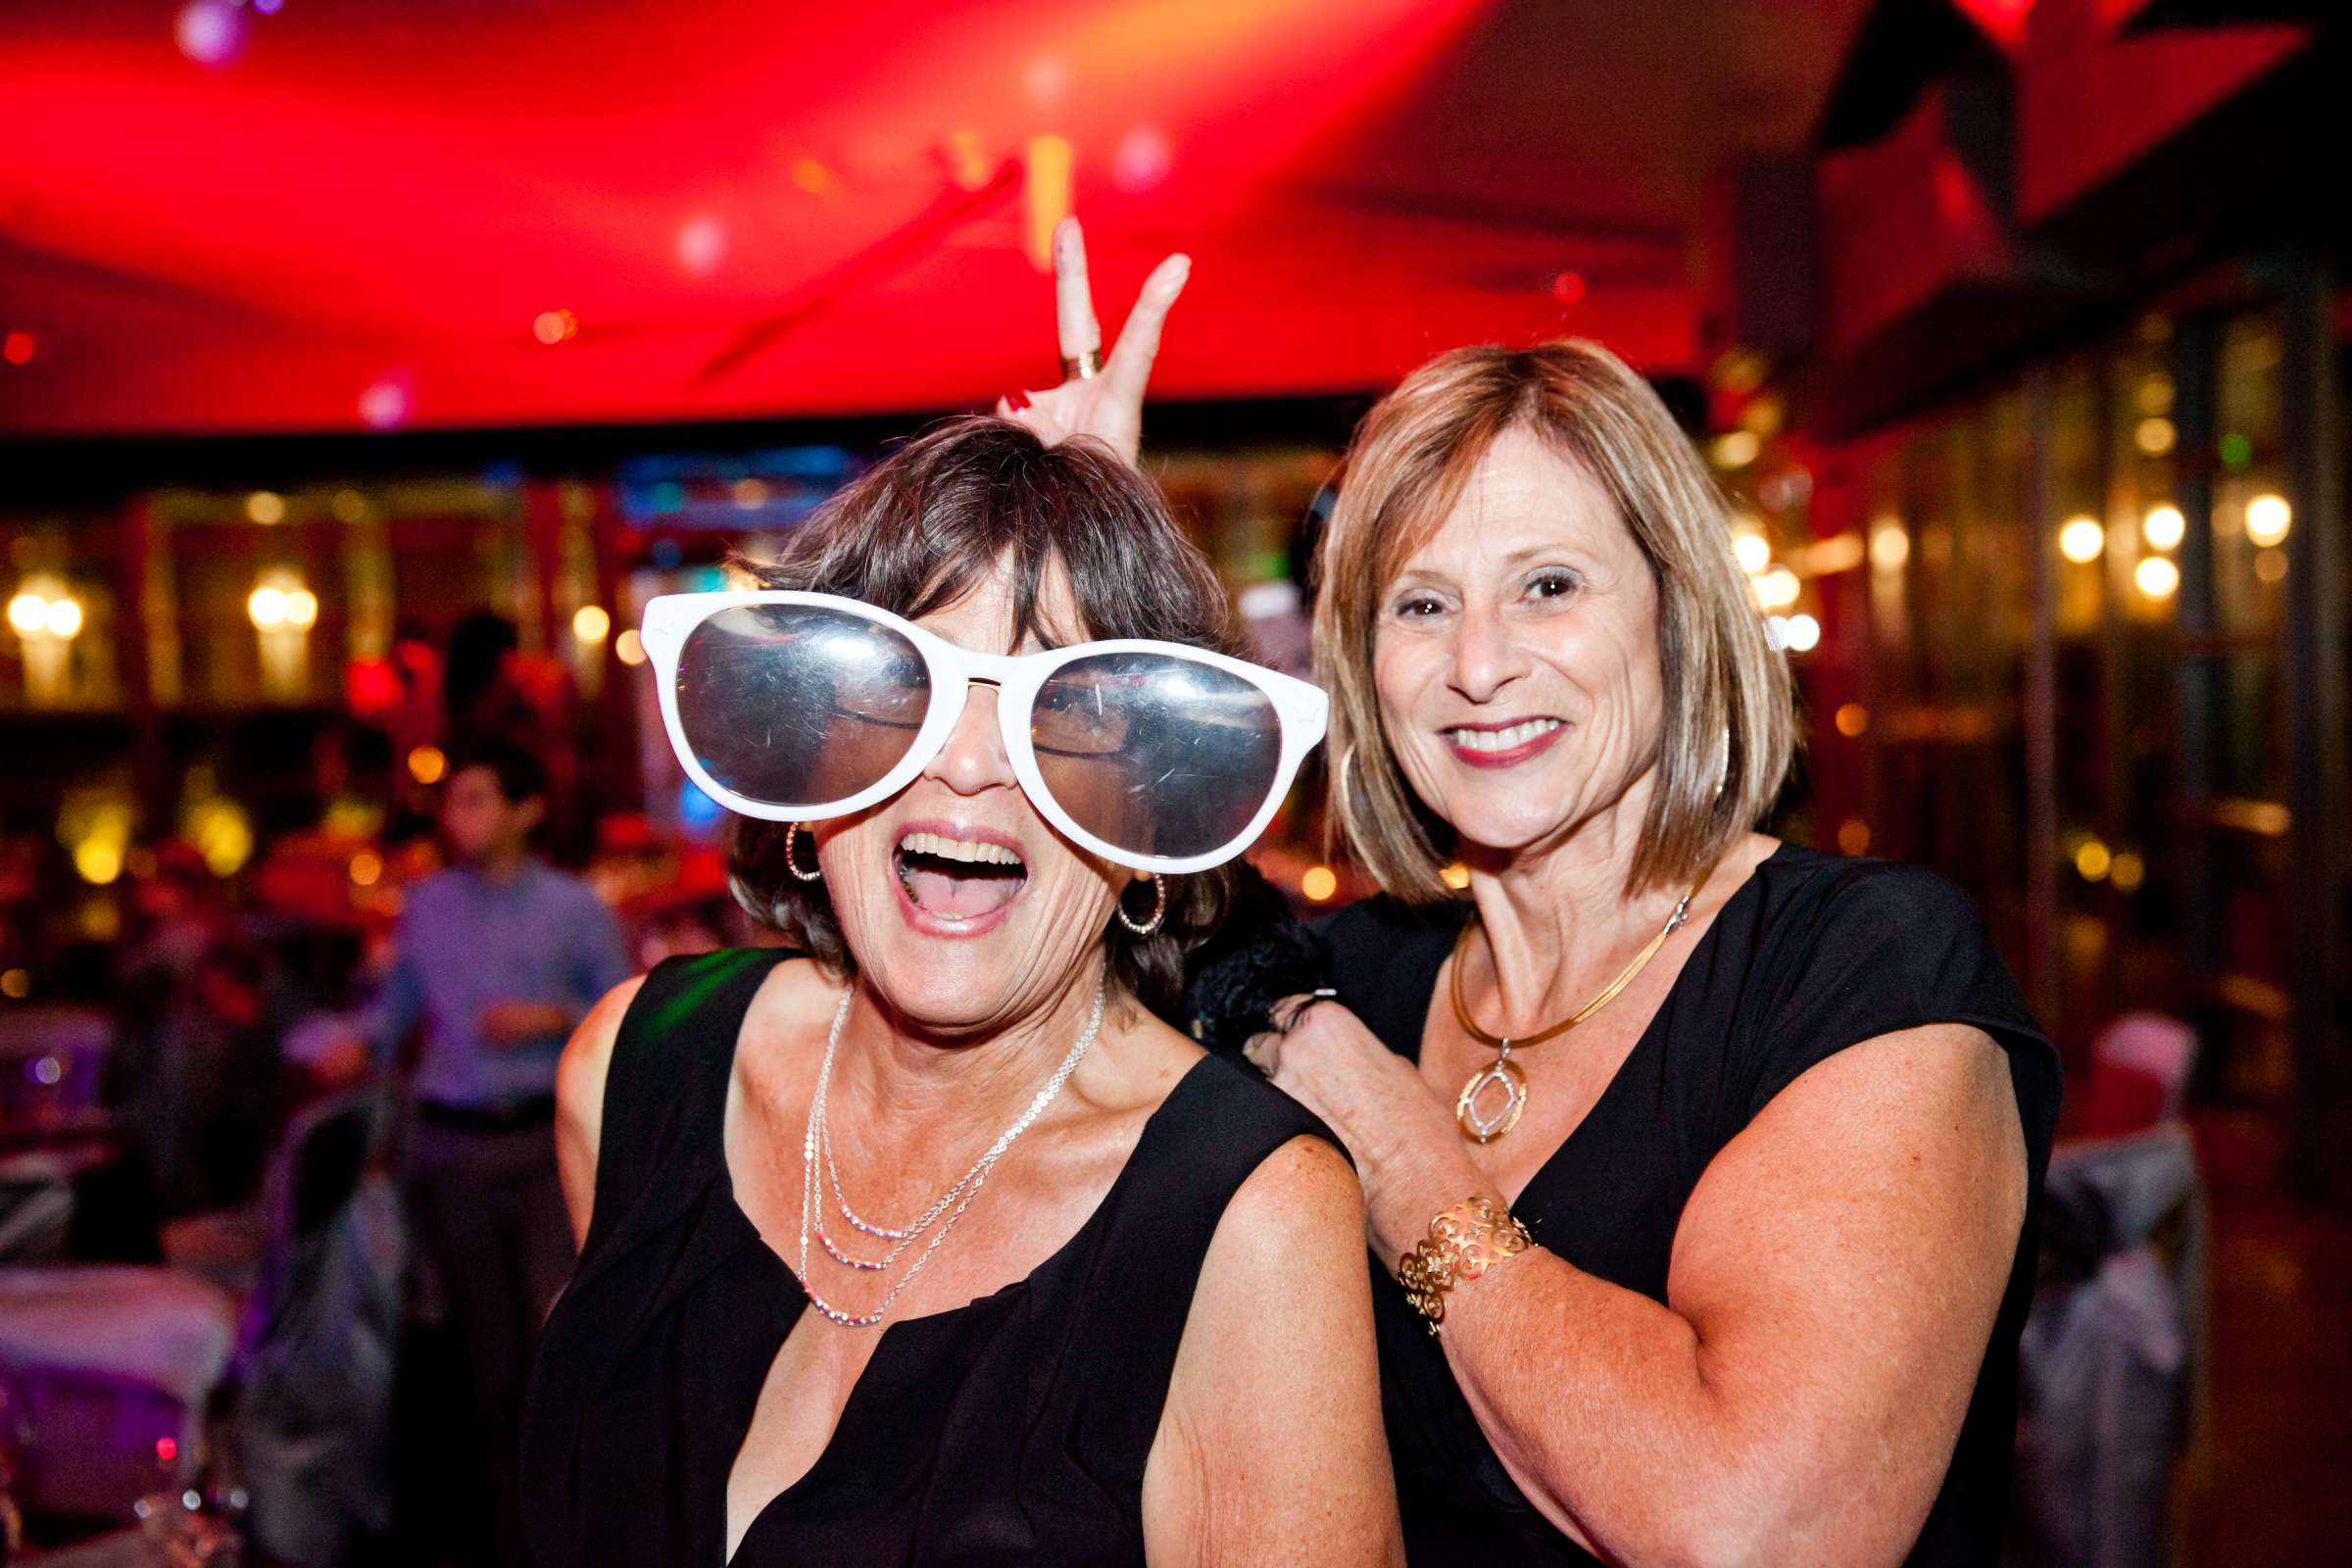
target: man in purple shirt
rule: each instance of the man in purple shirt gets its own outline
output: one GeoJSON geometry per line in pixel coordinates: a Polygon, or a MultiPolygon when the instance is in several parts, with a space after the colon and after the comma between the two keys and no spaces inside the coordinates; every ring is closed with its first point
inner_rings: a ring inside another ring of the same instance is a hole
{"type": "Polygon", "coordinates": [[[368,1023],[368,1047],[386,1064],[413,1029],[421,1035],[411,1086],[414,1110],[408,1179],[418,1246],[435,1274],[475,1402],[484,1473],[497,1485],[503,1536],[512,1531],[511,1487],[523,1377],[538,1324],[568,1277],[574,1255],[553,1150],[554,1079],[564,1039],[599,998],[632,972],[614,920],[586,884],[538,860],[528,843],[545,809],[546,774],[537,758],[512,745],[489,742],[453,759],[444,792],[440,823],[452,865],[409,889],[396,936],[395,957],[368,1023]]]}

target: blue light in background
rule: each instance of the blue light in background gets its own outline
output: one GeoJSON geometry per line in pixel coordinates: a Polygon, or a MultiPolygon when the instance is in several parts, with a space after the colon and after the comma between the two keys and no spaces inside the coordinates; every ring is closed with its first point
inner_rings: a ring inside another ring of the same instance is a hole
{"type": "Polygon", "coordinates": [[[680,781],[677,804],[678,819],[684,828],[699,836],[706,833],[716,825],[723,813],[723,808],[689,778],[680,781]]]}

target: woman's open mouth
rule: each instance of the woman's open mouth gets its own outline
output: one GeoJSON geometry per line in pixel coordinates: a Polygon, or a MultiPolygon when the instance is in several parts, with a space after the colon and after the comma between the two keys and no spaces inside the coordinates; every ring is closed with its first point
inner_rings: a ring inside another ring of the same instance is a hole
{"type": "Polygon", "coordinates": [[[950,831],[911,829],[903,833],[893,852],[893,865],[901,889],[914,912],[945,932],[979,928],[1010,906],[1026,885],[1026,865],[1016,848],[993,838],[971,838],[950,831]]]}

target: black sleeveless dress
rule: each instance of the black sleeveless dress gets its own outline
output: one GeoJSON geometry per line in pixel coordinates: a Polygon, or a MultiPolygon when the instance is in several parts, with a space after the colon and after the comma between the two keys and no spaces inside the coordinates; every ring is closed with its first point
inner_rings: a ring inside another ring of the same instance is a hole
{"type": "MultiPolygon", "coordinates": [[[[1785,1086],[1841,1049],[1893,1031],[1942,1021],[1985,1030],[2007,1053],[2030,1163],[2029,1205],[2005,1294],[1951,1465],[1908,1561],[1936,1565],[1994,1563],[2000,1551],[2016,1408],[2016,1350],[2034,1278],[2040,1193],[2060,1101],[2061,1066],[1965,896],[1932,871],[1783,845],[1730,900],[1698,943],[1651,1022],[1586,1118],[1530,1180],[1514,1209],[1540,1244],[1585,1271],[1664,1303],[1673,1241],[1683,1209],[1706,1165],[1785,1086]]],[[[1375,1258],[1375,1314],[1381,1352],[1384,1403],[1409,1560],[1418,1568],[1455,1564],[1590,1564],[1595,1560],[1548,1524],[1507,1476],[1453,1379],[1440,1347],[1375,1258]]],[[[1384,898],[1352,906],[1322,923],[1342,998],[1394,1052],[1416,1060],[1437,980],[1469,910],[1466,903],[1417,909],[1384,898]]]]}
{"type": "MultiPolygon", "coordinates": [[[[1330,1136],[1313,1117],[1242,1066],[1204,1055],[1152,1114],[1107,1196],[1075,1236],[1030,1275],[963,1307],[888,1324],[820,1458],[750,1524],[731,1561],[746,1568],[806,1564],[1142,1564],[1141,1488],[1200,1265],[1229,1198],[1267,1155],[1300,1133],[1330,1136]]],[[[722,1150],[722,1118],[736,1039],[755,991],[785,953],[741,950],[668,961],[652,971],[621,1024],[607,1082],[593,1222],[573,1278],[543,1330],[524,1416],[521,1502],[533,1559],[549,1568],[692,1568],[724,1562],[725,1485],[771,1361],[806,1304],[799,1283],[736,1203],[722,1150]]]]}

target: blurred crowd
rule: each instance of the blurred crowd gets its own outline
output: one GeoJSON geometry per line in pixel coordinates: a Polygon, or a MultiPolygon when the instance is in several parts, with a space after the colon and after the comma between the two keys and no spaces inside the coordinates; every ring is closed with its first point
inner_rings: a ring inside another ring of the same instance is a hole
{"type": "Polygon", "coordinates": [[[460,622],[439,662],[439,726],[429,738],[347,719],[313,746],[317,820],[270,838],[229,875],[200,844],[176,837],[129,844],[120,876],[96,891],[62,875],[58,846],[18,840],[0,860],[0,1448],[8,1541],[54,1544],[99,1533],[137,1511],[141,1541],[222,1562],[248,1538],[265,1561],[497,1560],[499,1479],[532,1329],[569,1271],[571,1252],[549,1136],[560,1045],[604,990],[667,956],[759,940],[729,899],[719,851],[625,814],[598,813],[564,760],[561,710],[507,620],[485,612],[460,622]]]}

